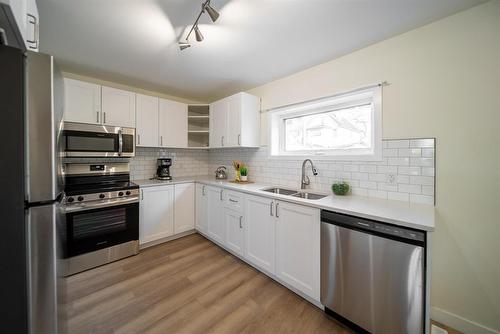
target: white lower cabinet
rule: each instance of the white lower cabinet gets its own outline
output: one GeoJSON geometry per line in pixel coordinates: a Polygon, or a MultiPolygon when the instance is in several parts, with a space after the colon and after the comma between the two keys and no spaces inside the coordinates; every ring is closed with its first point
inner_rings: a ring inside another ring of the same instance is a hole
{"type": "Polygon", "coordinates": [[[275,273],[275,228],[274,201],[268,198],[255,196],[247,196],[246,201],[246,222],[245,237],[246,259],[256,266],[270,273],[275,273]]]}
{"type": "Polygon", "coordinates": [[[195,226],[195,209],[194,211],[195,203],[195,187],[194,183],[184,183],[182,184],[176,184],[174,187],[175,191],[174,212],[174,234],[177,234],[191,230],[193,230],[195,226]]]}
{"type": "Polygon", "coordinates": [[[208,196],[207,205],[207,235],[211,238],[216,242],[223,244],[224,240],[224,213],[223,190],[216,187],[207,186],[206,188],[207,198],[208,196]]]}
{"type": "Polygon", "coordinates": [[[174,232],[174,185],[169,185],[165,186],[141,188],[140,211],[139,238],[140,244],[143,244],[167,237],[172,236],[174,232]]]}
{"type": "Polygon", "coordinates": [[[244,232],[243,219],[244,217],[242,212],[235,211],[231,209],[225,208],[224,213],[225,237],[224,244],[229,250],[241,256],[244,256],[244,232]]]}
{"type": "Polygon", "coordinates": [[[316,300],[319,300],[320,294],[319,290],[320,282],[320,210],[304,206],[280,201],[276,203],[276,215],[277,219],[276,228],[276,276],[283,281],[316,300]]]}
{"type": "Polygon", "coordinates": [[[207,203],[208,199],[206,191],[207,186],[200,184],[196,184],[196,197],[195,204],[196,208],[195,219],[195,226],[198,231],[205,233],[207,228],[207,203]]]}

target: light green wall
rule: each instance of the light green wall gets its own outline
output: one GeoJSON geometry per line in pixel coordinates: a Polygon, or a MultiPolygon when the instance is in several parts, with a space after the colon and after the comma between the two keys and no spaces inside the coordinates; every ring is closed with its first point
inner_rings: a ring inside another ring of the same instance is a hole
{"type": "MultiPolygon", "coordinates": [[[[309,69],[253,89],[248,92],[262,97],[262,108],[267,109],[287,104],[325,96],[382,81],[387,81],[391,84],[383,89],[383,138],[437,137],[437,225],[433,237],[431,302],[435,316],[441,316],[440,309],[450,313],[454,322],[463,318],[500,331],[500,0],[490,2],[309,69]]],[[[267,140],[266,117],[263,113],[262,144],[267,140]]]]}

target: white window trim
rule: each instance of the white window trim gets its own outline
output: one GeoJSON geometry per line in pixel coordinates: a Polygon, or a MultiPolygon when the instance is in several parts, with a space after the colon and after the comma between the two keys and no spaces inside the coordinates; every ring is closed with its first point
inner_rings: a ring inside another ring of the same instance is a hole
{"type": "Polygon", "coordinates": [[[300,103],[275,109],[268,112],[268,121],[269,159],[294,160],[300,160],[306,157],[313,157],[318,160],[361,161],[382,161],[382,93],[380,84],[371,87],[346,93],[339,94],[329,97],[317,100],[300,103]],[[292,154],[284,150],[284,127],[281,123],[284,119],[299,116],[318,113],[329,110],[343,108],[362,103],[365,98],[367,103],[373,103],[373,129],[372,133],[373,147],[368,154],[359,154],[360,150],[344,150],[340,153],[336,153],[332,150],[318,151],[297,151],[292,154]]]}

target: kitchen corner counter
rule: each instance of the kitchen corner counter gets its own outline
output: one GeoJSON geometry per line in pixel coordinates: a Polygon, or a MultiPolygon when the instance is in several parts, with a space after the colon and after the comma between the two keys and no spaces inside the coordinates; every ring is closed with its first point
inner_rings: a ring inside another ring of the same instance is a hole
{"type": "MultiPolygon", "coordinates": [[[[229,182],[229,180],[217,180],[210,176],[192,176],[175,178],[171,181],[149,180],[138,180],[132,181],[142,187],[147,187],[195,182],[207,185],[220,187],[225,189],[238,191],[253,195],[257,195],[303,205],[336,212],[360,217],[426,231],[433,231],[435,223],[435,207],[431,205],[418,204],[392,200],[388,200],[357,196],[352,195],[343,197],[331,194],[324,198],[317,200],[310,200],[266,192],[261,189],[269,188],[273,185],[259,183],[239,184],[229,182]]],[[[311,192],[321,192],[313,190],[311,192]]]]}

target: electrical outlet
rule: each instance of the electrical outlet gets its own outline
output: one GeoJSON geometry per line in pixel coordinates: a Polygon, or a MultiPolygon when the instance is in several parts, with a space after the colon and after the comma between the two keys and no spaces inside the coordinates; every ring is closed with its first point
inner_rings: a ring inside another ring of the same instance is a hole
{"type": "Polygon", "coordinates": [[[395,184],[396,182],[396,175],[394,174],[387,174],[387,183],[391,184],[395,184]]]}

